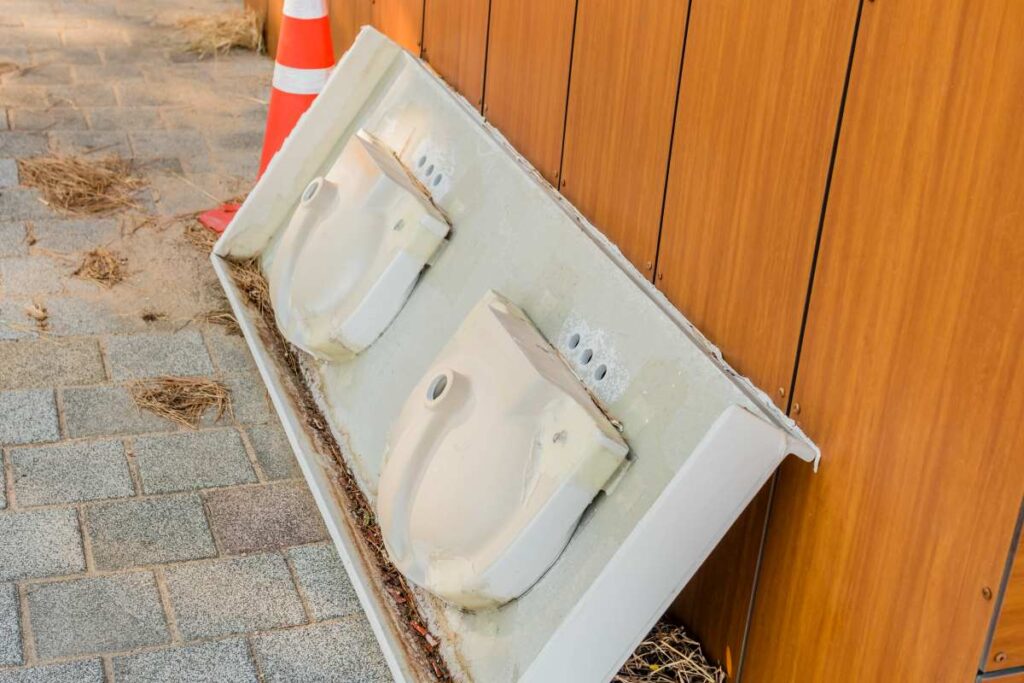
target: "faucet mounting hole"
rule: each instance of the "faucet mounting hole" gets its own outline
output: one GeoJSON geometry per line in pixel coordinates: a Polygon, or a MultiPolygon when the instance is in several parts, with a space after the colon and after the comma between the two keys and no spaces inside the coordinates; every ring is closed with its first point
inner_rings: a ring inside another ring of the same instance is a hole
{"type": "Polygon", "coordinates": [[[607,374],[607,366],[601,363],[595,370],[594,375],[595,379],[599,381],[603,379],[607,374]]]}
{"type": "Polygon", "coordinates": [[[448,386],[448,377],[443,374],[436,377],[430,384],[428,388],[427,395],[428,401],[436,401],[444,394],[448,386]]]}
{"type": "Polygon", "coordinates": [[[585,349],[580,356],[580,360],[583,365],[586,365],[590,363],[593,357],[593,351],[590,349],[585,349]]]}
{"type": "Polygon", "coordinates": [[[579,334],[575,333],[570,336],[568,343],[568,347],[571,349],[576,349],[580,342],[581,338],[579,334]]]}

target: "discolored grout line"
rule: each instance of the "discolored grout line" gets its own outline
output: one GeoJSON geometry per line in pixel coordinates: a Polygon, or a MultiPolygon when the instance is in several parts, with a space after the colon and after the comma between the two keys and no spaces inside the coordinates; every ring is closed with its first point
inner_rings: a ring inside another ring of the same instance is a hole
{"type": "Polygon", "coordinates": [[[143,483],[136,458],[134,448],[134,439],[129,436],[121,439],[128,470],[133,485],[134,495],[129,498],[133,499],[144,497],[144,492],[143,483]]]}
{"type": "Polygon", "coordinates": [[[94,576],[96,573],[96,567],[93,555],[91,540],[87,523],[85,511],[82,507],[76,505],[75,509],[82,541],[83,554],[85,562],[85,576],[94,576]]]}
{"type": "Polygon", "coordinates": [[[153,574],[166,621],[171,638],[171,643],[177,645],[183,644],[184,640],[180,631],[177,621],[163,569],[153,569],[153,574]]]}
{"type": "Polygon", "coordinates": [[[288,553],[288,548],[278,550],[288,569],[295,589],[307,619],[307,624],[311,625],[316,623],[315,615],[310,602],[300,582],[297,571],[288,553]]]}
{"type": "Polygon", "coordinates": [[[34,636],[31,626],[28,598],[28,585],[22,582],[16,583],[19,600],[19,607],[21,627],[21,634],[23,657],[23,665],[30,666],[36,662],[36,656],[34,636]]]}

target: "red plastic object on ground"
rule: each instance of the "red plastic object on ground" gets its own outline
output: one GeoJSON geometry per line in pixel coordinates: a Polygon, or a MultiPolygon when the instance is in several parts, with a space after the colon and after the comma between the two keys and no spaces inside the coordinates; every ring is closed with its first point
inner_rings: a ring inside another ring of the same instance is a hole
{"type": "Polygon", "coordinates": [[[225,203],[218,207],[204,212],[198,216],[198,220],[202,225],[219,234],[224,232],[230,222],[240,207],[239,203],[225,203]]]}

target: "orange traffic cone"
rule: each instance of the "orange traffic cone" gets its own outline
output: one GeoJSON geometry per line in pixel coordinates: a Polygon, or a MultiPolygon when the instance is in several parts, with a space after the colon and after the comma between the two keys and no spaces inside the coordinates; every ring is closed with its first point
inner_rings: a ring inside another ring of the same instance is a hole
{"type": "Polygon", "coordinates": [[[306,111],[322,88],[334,64],[333,49],[325,0],[285,0],[280,32],[264,141],[258,176],[262,176],[271,159],[281,146],[302,114],[306,111]]]}

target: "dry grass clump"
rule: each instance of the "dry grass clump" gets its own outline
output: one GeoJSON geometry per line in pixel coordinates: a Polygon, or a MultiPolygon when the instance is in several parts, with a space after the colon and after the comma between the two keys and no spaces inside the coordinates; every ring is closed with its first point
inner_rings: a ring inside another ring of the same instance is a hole
{"type": "Polygon", "coordinates": [[[195,247],[205,252],[210,252],[213,248],[219,238],[218,234],[207,228],[196,220],[192,220],[186,226],[184,232],[184,236],[187,241],[195,247]]]}
{"type": "Polygon", "coordinates": [[[145,184],[143,179],[135,175],[131,161],[115,156],[95,159],[71,155],[56,155],[18,160],[19,175],[24,185],[38,188],[49,206],[74,215],[100,214],[127,208],[138,208],[132,195],[145,184]]]}
{"type": "Polygon", "coordinates": [[[216,419],[220,419],[225,412],[232,413],[230,395],[226,387],[219,382],[205,378],[191,378],[168,376],[163,376],[150,380],[138,381],[131,385],[130,392],[137,406],[184,426],[194,429],[208,409],[212,407],[216,409],[216,419]]]}
{"type": "Polygon", "coordinates": [[[187,47],[188,51],[196,53],[202,58],[207,56],[225,54],[235,48],[250,50],[261,54],[264,50],[263,30],[264,20],[260,14],[247,9],[216,14],[191,17],[179,21],[178,25],[190,34],[190,39],[187,47]]]}
{"type": "Polygon", "coordinates": [[[42,303],[34,302],[25,306],[24,310],[27,315],[34,320],[37,328],[41,332],[45,332],[49,330],[49,324],[48,319],[49,317],[47,308],[42,303]]]}
{"type": "Polygon", "coordinates": [[[9,73],[19,72],[23,69],[19,64],[9,61],[4,61],[0,60],[0,78],[9,73]]]}
{"type": "Polygon", "coordinates": [[[109,288],[125,279],[124,266],[127,260],[101,247],[89,251],[74,274],[78,277],[96,282],[105,288],[109,288]]]}
{"type": "Polygon", "coordinates": [[[232,275],[236,284],[255,306],[261,315],[271,311],[270,292],[268,283],[259,266],[258,259],[254,258],[243,261],[232,263],[232,275]]]}
{"type": "Polygon", "coordinates": [[[684,628],[660,621],[638,647],[613,680],[616,683],[723,683],[726,677],[722,669],[709,663],[701,651],[700,644],[688,636],[684,628]]]}
{"type": "Polygon", "coordinates": [[[210,311],[202,315],[202,320],[208,323],[224,327],[228,335],[242,336],[241,329],[233,313],[230,308],[217,309],[219,310],[210,311]]]}

